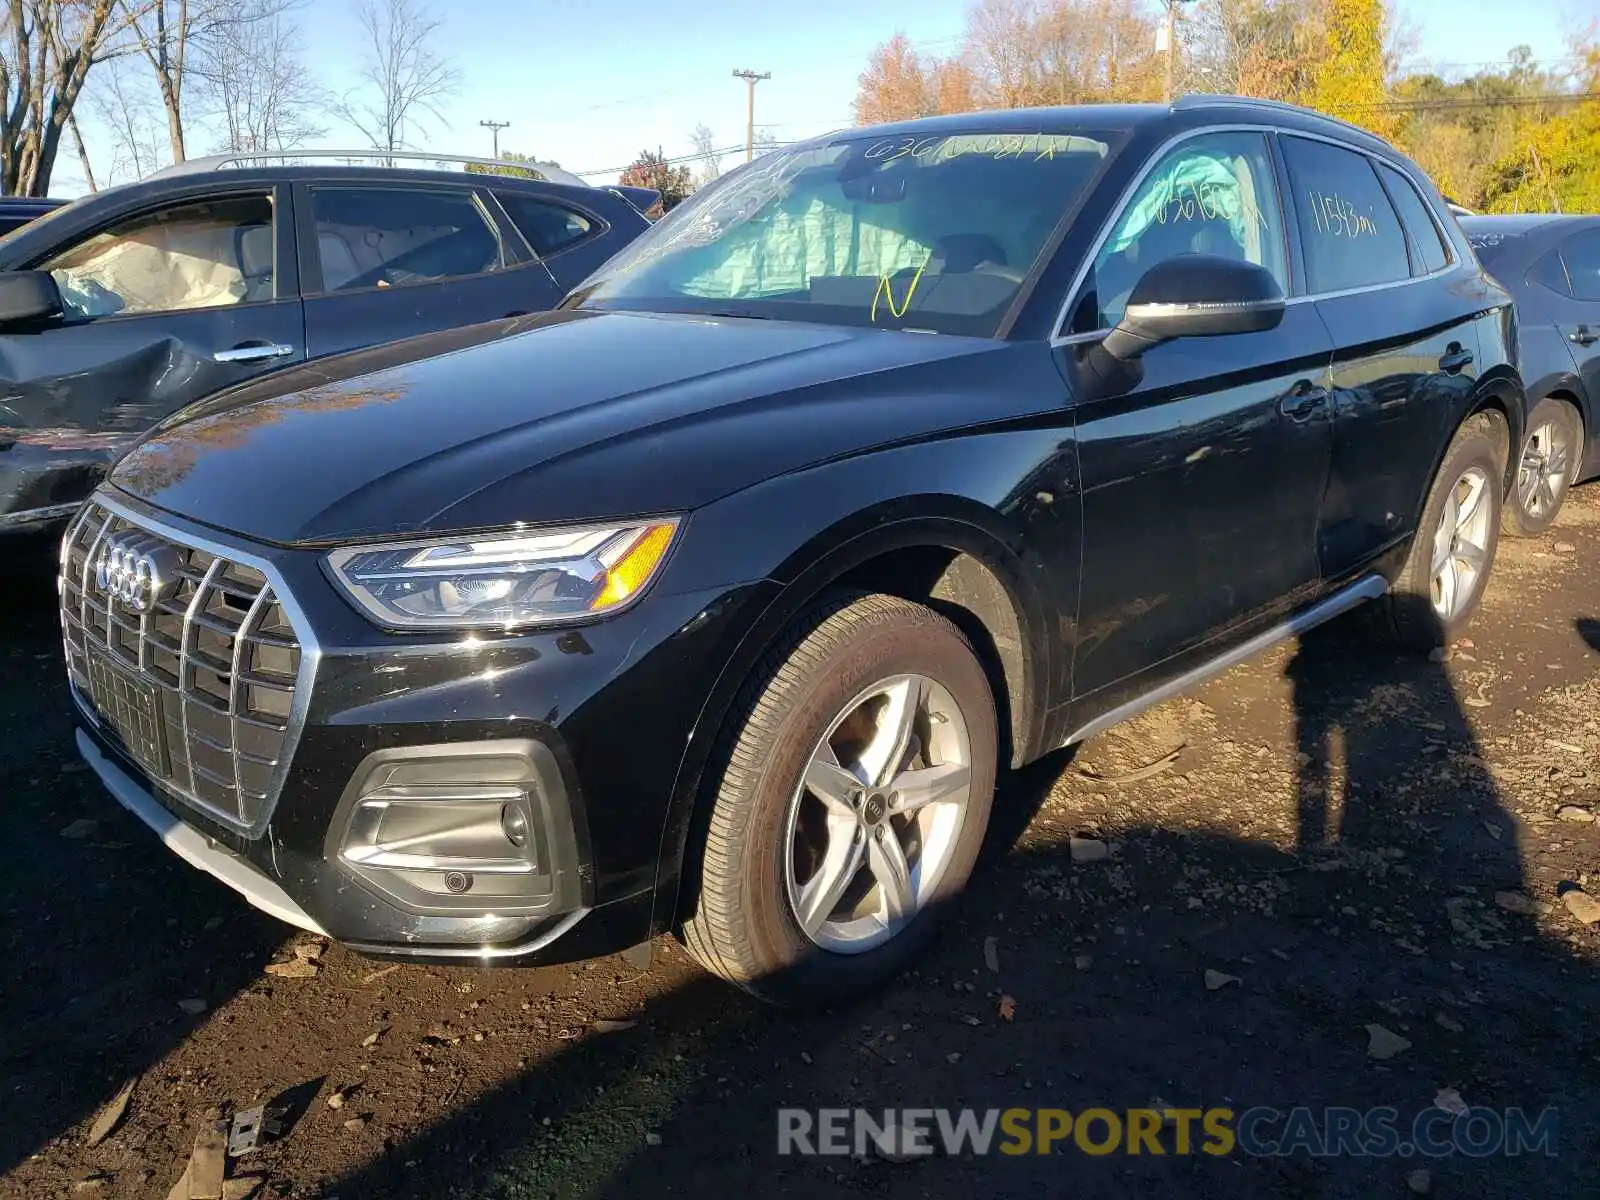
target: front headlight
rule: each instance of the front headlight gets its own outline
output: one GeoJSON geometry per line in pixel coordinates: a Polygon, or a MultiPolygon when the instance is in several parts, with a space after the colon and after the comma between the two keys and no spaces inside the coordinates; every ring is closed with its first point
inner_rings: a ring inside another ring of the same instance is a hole
{"type": "Polygon", "coordinates": [[[332,574],[352,600],[381,625],[397,629],[500,627],[566,623],[618,611],[638,597],[657,573],[680,526],[676,517],[641,522],[500,533],[345,548],[328,553],[326,560],[332,574]]]}

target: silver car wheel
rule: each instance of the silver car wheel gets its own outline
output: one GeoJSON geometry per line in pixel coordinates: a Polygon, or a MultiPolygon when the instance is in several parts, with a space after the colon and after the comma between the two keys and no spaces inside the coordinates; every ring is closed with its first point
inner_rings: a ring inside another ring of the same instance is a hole
{"type": "Polygon", "coordinates": [[[792,912],[807,938],[822,949],[845,954],[859,954],[883,944],[905,927],[934,894],[954,852],[965,817],[971,784],[971,748],[967,724],[949,691],[930,678],[915,674],[891,676],[864,689],[837,714],[814,750],[790,803],[786,826],[786,889],[792,912]]]}
{"type": "Polygon", "coordinates": [[[1443,621],[1448,622],[1469,608],[1487,571],[1490,525],[1494,517],[1494,505],[1490,497],[1490,477],[1481,467],[1470,467],[1460,476],[1450,490],[1434,539],[1432,561],[1432,599],[1434,610],[1443,621]]]}
{"type": "Polygon", "coordinates": [[[1538,426],[1528,437],[1518,470],[1517,487],[1518,499],[1524,513],[1536,520],[1545,518],[1559,507],[1563,492],[1570,480],[1574,454],[1567,432],[1556,422],[1547,422],[1538,426]]]}

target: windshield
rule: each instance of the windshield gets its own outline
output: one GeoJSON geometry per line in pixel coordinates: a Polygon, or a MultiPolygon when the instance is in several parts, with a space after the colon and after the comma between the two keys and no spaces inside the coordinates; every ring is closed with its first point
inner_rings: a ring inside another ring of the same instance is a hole
{"type": "Polygon", "coordinates": [[[1110,135],[1040,132],[1014,134],[960,133],[926,136],[850,135],[770,153],[697,194],[602,268],[569,302],[584,307],[765,317],[992,337],[1061,221],[1109,157],[1110,135]]]}

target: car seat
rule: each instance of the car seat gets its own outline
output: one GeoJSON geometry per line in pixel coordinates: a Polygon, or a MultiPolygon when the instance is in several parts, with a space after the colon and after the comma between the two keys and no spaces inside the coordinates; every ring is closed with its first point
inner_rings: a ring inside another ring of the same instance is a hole
{"type": "Polygon", "coordinates": [[[235,252],[244,285],[240,300],[244,303],[274,299],[274,240],[272,226],[267,223],[240,227],[234,234],[235,252]]]}

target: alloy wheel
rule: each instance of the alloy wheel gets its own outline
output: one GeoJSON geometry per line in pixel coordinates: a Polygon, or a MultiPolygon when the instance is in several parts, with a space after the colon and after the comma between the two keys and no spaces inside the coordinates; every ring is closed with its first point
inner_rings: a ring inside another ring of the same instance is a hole
{"type": "Polygon", "coordinates": [[[1432,561],[1432,603],[1437,614],[1445,623],[1469,609],[1487,569],[1491,523],[1494,519],[1494,505],[1490,495],[1490,477],[1481,467],[1471,467],[1462,473],[1450,490],[1434,539],[1432,561]]]}
{"type": "Polygon", "coordinates": [[[793,914],[806,937],[820,948],[839,953],[860,954],[884,943],[906,926],[935,892],[953,854],[966,813],[971,784],[971,748],[968,726],[950,692],[929,677],[909,673],[884,679],[863,690],[836,715],[814,749],[790,804],[786,826],[786,889],[793,914]]]}
{"type": "Polygon", "coordinates": [[[1541,520],[1553,513],[1559,505],[1571,471],[1573,450],[1567,434],[1556,421],[1540,424],[1529,436],[1518,468],[1517,489],[1518,499],[1524,513],[1532,519],[1541,520]]]}

